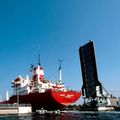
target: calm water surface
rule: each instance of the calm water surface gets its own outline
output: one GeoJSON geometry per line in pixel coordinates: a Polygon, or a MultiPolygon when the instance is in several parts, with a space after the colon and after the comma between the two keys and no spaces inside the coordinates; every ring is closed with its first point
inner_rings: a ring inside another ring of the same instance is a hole
{"type": "Polygon", "coordinates": [[[13,115],[8,115],[0,116],[0,120],[120,120],[120,112],[76,112],[78,111],[74,112],[63,113],[60,115],[56,116],[52,115],[54,116],[50,115],[52,116],[39,115],[39,116],[26,115],[22,116],[24,115],[17,115],[19,116],[13,115]]]}

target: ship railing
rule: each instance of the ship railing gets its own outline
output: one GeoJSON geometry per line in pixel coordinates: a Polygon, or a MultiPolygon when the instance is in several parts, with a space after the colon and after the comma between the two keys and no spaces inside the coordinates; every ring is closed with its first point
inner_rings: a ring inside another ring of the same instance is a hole
{"type": "Polygon", "coordinates": [[[15,108],[19,106],[20,107],[28,107],[32,105],[30,104],[20,104],[14,103],[16,104],[0,104],[0,108],[5,108],[3,107],[8,108],[15,108]]]}
{"type": "Polygon", "coordinates": [[[77,92],[81,92],[77,90],[64,89],[65,90],[61,89],[63,90],[59,89],[52,89],[52,91],[64,91],[68,92],[66,91],[77,92]]]}
{"type": "Polygon", "coordinates": [[[31,104],[19,104],[20,107],[26,107],[31,106],[31,104]]]}

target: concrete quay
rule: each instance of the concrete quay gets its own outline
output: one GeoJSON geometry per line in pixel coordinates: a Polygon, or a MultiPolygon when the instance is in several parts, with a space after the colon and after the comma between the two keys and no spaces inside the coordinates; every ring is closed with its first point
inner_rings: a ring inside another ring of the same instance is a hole
{"type": "Polygon", "coordinates": [[[31,105],[23,104],[18,104],[20,105],[14,104],[0,104],[0,115],[9,114],[27,114],[32,113],[32,109],[31,105]]]}

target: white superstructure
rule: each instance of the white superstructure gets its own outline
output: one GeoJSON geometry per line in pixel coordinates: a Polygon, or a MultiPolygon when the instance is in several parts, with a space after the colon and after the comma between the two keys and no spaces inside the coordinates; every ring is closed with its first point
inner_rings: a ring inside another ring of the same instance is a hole
{"type": "Polygon", "coordinates": [[[66,91],[66,88],[64,88],[64,84],[62,83],[61,68],[61,64],[60,62],[59,73],[59,78],[58,82],[57,82],[53,84],[51,81],[45,80],[44,75],[44,71],[42,67],[41,68],[40,64],[36,65],[38,66],[34,68],[33,67],[32,65],[32,69],[31,71],[33,74],[32,80],[27,74],[26,78],[24,78],[20,75],[14,80],[12,82],[14,90],[14,95],[25,95],[31,93],[37,92],[42,93],[40,92],[45,92],[46,90],[53,89],[53,90],[56,89],[63,91],[66,91]]]}

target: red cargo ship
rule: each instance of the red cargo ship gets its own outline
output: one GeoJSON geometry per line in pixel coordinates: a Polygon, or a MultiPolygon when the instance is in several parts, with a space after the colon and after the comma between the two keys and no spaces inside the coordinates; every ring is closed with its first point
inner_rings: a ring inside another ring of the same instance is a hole
{"type": "Polygon", "coordinates": [[[24,80],[24,78],[20,76],[18,77],[14,80],[12,82],[13,85],[12,86],[14,89],[14,95],[7,101],[2,102],[5,103],[11,103],[9,104],[18,103],[31,104],[33,110],[40,109],[42,108],[48,110],[55,110],[60,109],[60,110],[69,105],[70,105],[75,102],[79,99],[81,95],[81,91],[77,91],[69,90],[66,88],[65,88],[63,83],[62,82],[62,74],[61,67],[61,63],[60,61],[59,72],[59,78],[58,82],[54,83],[53,84],[50,80],[46,80],[44,77],[44,71],[39,62],[37,66],[37,67],[34,68],[32,64],[31,71],[33,74],[32,79],[28,78],[30,77],[28,75],[24,80]]]}

